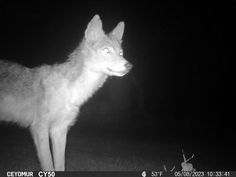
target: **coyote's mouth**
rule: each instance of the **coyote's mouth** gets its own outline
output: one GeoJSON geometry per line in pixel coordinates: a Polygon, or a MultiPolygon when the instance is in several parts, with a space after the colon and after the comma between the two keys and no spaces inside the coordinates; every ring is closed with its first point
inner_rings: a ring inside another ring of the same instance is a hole
{"type": "Polygon", "coordinates": [[[109,68],[106,69],[113,75],[118,76],[123,76],[128,72],[126,71],[116,71],[109,68]]]}

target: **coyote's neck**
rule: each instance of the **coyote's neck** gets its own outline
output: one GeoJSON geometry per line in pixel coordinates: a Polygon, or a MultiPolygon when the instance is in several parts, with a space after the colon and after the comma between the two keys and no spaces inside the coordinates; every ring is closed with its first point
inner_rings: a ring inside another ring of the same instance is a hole
{"type": "Polygon", "coordinates": [[[87,99],[93,95],[104,83],[106,81],[107,77],[106,75],[100,73],[96,73],[91,71],[86,68],[84,68],[81,74],[75,82],[70,86],[74,87],[72,89],[78,94],[74,94],[78,97],[77,98],[76,104],[79,105],[83,104],[87,99]]]}
{"type": "Polygon", "coordinates": [[[70,68],[69,86],[68,86],[71,93],[71,100],[73,105],[78,107],[80,106],[86,101],[103,85],[106,80],[108,76],[102,73],[98,72],[91,71],[84,63],[86,59],[86,54],[85,56],[80,52],[79,51],[80,56],[70,56],[75,58],[70,58],[68,62],[69,62],[70,68]]]}

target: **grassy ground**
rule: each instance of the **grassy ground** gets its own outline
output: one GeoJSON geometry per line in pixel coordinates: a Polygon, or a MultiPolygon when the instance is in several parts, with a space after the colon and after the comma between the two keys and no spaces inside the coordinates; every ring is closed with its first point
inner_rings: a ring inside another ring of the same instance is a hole
{"type": "MultiPolygon", "coordinates": [[[[133,127],[130,125],[124,128],[117,128],[122,125],[112,127],[113,124],[107,128],[100,126],[100,128],[89,124],[84,125],[79,122],[69,130],[66,153],[66,169],[70,171],[121,171],[154,170],[163,170],[164,164],[168,170],[175,166],[175,170],[181,170],[181,162],[183,161],[182,152],[182,147],[185,151],[185,155],[189,157],[194,153],[195,157],[190,161],[197,170],[231,170],[236,169],[233,163],[233,148],[228,140],[219,142],[217,137],[219,133],[210,132],[206,133],[195,129],[183,130],[180,124],[175,128],[166,126],[166,125],[155,129],[154,127],[133,127]]],[[[1,143],[0,150],[0,170],[40,170],[32,139],[28,131],[14,126],[1,125],[0,134],[1,143]]]]}

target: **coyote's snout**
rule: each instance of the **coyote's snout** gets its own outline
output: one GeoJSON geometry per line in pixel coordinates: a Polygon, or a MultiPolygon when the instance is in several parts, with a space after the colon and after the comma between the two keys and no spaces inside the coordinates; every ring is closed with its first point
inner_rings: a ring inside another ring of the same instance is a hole
{"type": "Polygon", "coordinates": [[[120,22],[111,33],[105,34],[102,28],[102,22],[99,16],[95,15],[89,23],[85,32],[84,38],[78,48],[75,49],[64,63],[52,65],[43,65],[39,67],[29,68],[23,66],[15,63],[0,61],[0,120],[16,122],[22,126],[30,128],[35,144],[42,169],[48,171],[52,170],[63,171],[65,168],[65,152],[66,138],[69,127],[73,125],[78,114],[81,106],[90,97],[94,94],[97,89],[101,87],[106,80],[108,76],[123,76],[129,72],[132,66],[123,56],[123,51],[121,47],[122,38],[124,30],[124,22],[120,22]],[[52,144],[52,152],[51,154],[49,139],[50,137],[52,144]]]}

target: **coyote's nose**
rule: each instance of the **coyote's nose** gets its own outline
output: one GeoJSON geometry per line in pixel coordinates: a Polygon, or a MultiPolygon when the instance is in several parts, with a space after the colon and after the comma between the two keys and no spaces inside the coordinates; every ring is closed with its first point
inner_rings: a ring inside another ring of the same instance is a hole
{"type": "Polygon", "coordinates": [[[133,65],[131,63],[127,62],[125,65],[125,66],[128,71],[132,69],[133,65]]]}

